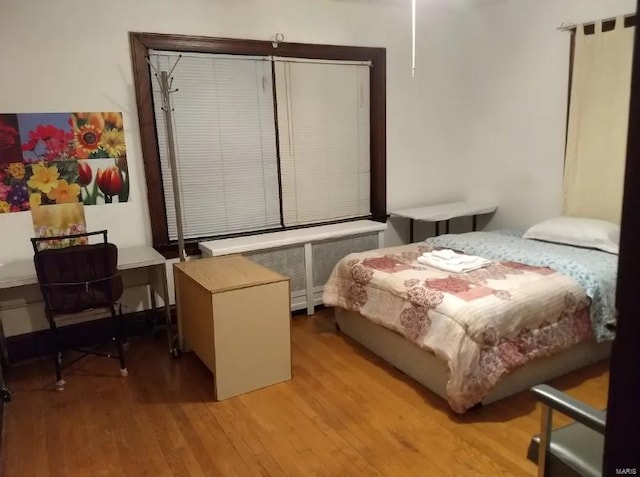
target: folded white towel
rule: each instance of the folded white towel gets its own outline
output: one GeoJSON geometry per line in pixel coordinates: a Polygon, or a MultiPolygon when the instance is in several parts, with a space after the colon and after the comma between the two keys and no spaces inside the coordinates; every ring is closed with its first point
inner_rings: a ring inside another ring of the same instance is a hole
{"type": "Polygon", "coordinates": [[[423,256],[418,257],[417,261],[422,264],[430,266],[445,271],[456,273],[463,273],[475,270],[486,266],[490,264],[490,261],[479,257],[475,261],[467,263],[461,264],[452,263],[433,256],[423,256]]]}
{"type": "Polygon", "coordinates": [[[491,261],[481,257],[477,256],[464,256],[459,259],[451,260],[443,260],[436,256],[431,256],[427,256],[427,258],[431,259],[437,263],[442,264],[446,264],[459,266],[463,268],[472,266],[474,267],[479,264],[485,265],[491,263],[491,261]]]}
{"type": "Polygon", "coordinates": [[[460,263],[454,262],[447,260],[443,260],[436,256],[426,256],[426,258],[439,265],[448,266],[454,266],[463,270],[465,269],[478,267],[476,266],[481,265],[486,265],[490,263],[490,261],[480,257],[472,256],[470,261],[465,261],[460,263]]]}
{"type": "Polygon", "coordinates": [[[481,258],[477,256],[468,255],[457,253],[452,250],[445,249],[447,250],[438,250],[431,252],[426,252],[421,256],[429,257],[433,257],[438,259],[444,262],[454,264],[472,264],[477,262],[481,258]]]}
{"type": "Polygon", "coordinates": [[[443,249],[441,250],[435,250],[431,252],[426,252],[422,255],[430,254],[437,257],[447,260],[453,259],[459,257],[459,254],[454,251],[450,249],[443,249]]]}

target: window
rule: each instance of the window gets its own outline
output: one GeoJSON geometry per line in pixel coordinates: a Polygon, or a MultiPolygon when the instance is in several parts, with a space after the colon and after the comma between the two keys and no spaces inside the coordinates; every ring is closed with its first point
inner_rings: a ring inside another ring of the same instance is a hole
{"type": "Polygon", "coordinates": [[[132,33],[130,36],[154,246],[170,257],[176,255],[177,226],[173,202],[173,190],[167,156],[167,140],[157,83],[151,74],[147,60],[158,69],[169,70],[181,54],[178,65],[173,71],[172,111],[185,239],[188,246],[206,238],[241,235],[364,217],[386,221],[384,83],[385,49],[280,43],[276,50],[270,42],[247,41],[132,33]]]}
{"type": "Polygon", "coordinates": [[[283,222],[285,226],[309,224],[370,215],[369,87],[369,65],[344,63],[292,62],[276,60],[275,71],[282,186],[283,222]]]}
{"type": "MultiPolygon", "coordinates": [[[[214,55],[181,55],[173,52],[151,51],[150,60],[159,69],[169,70],[180,59],[172,74],[175,93],[171,94],[174,135],[183,218],[184,239],[206,237],[274,228],[281,226],[276,143],[273,115],[274,110],[270,63],[262,59],[243,58],[237,59],[214,55]]],[[[153,92],[155,113],[169,240],[177,240],[177,232],[172,181],[168,158],[164,115],[159,91],[156,87],[153,92]]]]}

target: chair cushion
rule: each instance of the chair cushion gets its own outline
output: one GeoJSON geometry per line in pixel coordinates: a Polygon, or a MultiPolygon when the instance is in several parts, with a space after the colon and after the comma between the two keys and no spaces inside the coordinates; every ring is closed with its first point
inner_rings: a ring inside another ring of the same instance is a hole
{"type": "Polygon", "coordinates": [[[121,297],[123,290],[122,279],[117,270],[117,247],[109,242],[91,245],[82,245],[58,249],[50,249],[37,252],[34,258],[36,269],[42,292],[49,310],[55,314],[66,313],[75,313],[93,308],[108,307],[121,297]]]}
{"type": "Polygon", "coordinates": [[[59,287],[50,291],[48,304],[56,314],[70,314],[97,308],[103,308],[108,307],[115,302],[110,298],[111,294],[100,288],[95,288],[89,292],[82,291],[78,291],[67,287],[59,287]]]}
{"type": "MultiPolygon", "coordinates": [[[[553,430],[551,434],[550,453],[548,459],[548,475],[552,477],[601,477],[604,447],[604,436],[597,432],[579,423],[573,423],[564,427],[553,430]]],[[[539,436],[534,436],[529,446],[527,458],[537,463],[539,444],[539,436]]]]}

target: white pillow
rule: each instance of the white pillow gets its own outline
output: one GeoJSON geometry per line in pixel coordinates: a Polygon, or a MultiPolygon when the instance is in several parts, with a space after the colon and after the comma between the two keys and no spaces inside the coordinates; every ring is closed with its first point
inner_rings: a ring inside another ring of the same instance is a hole
{"type": "Polygon", "coordinates": [[[620,226],[610,222],[594,219],[561,216],[541,222],[533,226],[526,231],[522,238],[540,240],[562,244],[598,249],[618,255],[619,249],[620,226]]]}

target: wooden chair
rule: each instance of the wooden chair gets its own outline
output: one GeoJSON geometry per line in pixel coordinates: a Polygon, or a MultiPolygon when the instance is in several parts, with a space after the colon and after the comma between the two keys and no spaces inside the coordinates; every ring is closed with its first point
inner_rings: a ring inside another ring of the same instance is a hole
{"type": "Polygon", "coordinates": [[[65,382],[62,378],[62,357],[63,347],[59,335],[56,320],[92,310],[104,309],[109,312],[113,329],[113,339],[117,344],[118,354],[105,353],[92,349],[67,348],[83,353],[74,362],[90,354],[119,359],[121,376],[128,375],[124,357],[124,330],[121,307],[118,302],[123,292],[122,278],[117,268],[118,250],[115,245],[107,241],[107,230],[64,236],[32,238],[35,266],[45,306],[45,313],[50,326],[51,345],[54,356],[56,379],[56,387],[61,392],[64,388],[65,382]],[[59,242],[83,243],[63,248],[47,248],[46,243],[59,242]],[[101,243],[89,244],[89,237],[102,235],[101,243]]]}

